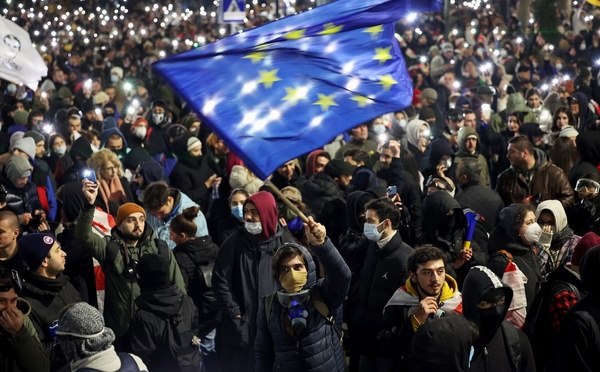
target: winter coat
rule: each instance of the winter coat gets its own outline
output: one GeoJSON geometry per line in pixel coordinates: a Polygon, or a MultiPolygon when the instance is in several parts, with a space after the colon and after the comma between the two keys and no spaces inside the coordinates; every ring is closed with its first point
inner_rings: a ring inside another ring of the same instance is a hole
{"type": "Polygon", "coordinates": [[[213,243],[209,236],[199,238],[191,239],[176,246],[173,252],[179,266],[187,289],[187,293],[193,300],[199,312],[199,324],[200,330],[198,335],[201,339],[207,334],[215,328],[220,318],[219,309],[211,285],[212,267],[218,253],[219,247],[213,243]],[[199,275],[199,266],[204,266],[204,270],[208,271],[211,275],[199,275]],[[205,279],[209,280],[208,284],[205,279]]]}
{"type": "MultiPolygon", "coordinates": [[[[134,300],[140,293],[140,288],[135,278],[128,279],[124,274],[126,267],[130,267],[129,262],[138,261],[143,254],[150,253],[158,254],[159,250],[156,241],[156,236],[152,228],[146,223],[143,234],[136,246],[127,246],[117,226],[111,230],[111,236],[101,238],[92,231],[92,224],[94,213],[94,207],[86,203],[80,212],[75,229],[75,236],[80,242],[83,248],[91,252],[94,257],[100,262],[105,275],[105,306],[104,314],[106,326],[112,328],[117,337],[123,337],[128,329],[130,320],[135,312],[134,300]],[[119,251],[113,261],[107,260],[107,246],[111,241],[119,246],[119,251]],[[126,250],[130,255],[125,255],[126,250]]],[[[171,282],[176,283],[181,290],[185,291],[185,285],[180,271],[172,252],[169,249],[169,275],[171,282]]]]}
{"type": "MultiPolygon", "coordinates": [[[[178,161],[169,176],[171,182],[171,186],[178,189],[201,207],[201,210],[208,211],[212,188],[207,188],[205,183],[212,175],[220,173],[217,165],[207,156],[201,156],[195,159],[189,156],[187,152],[187,148],[179,139],[174,142],[174,151],[177,156],[178,161]],[[185,150],[177,150],[181,146],[185,150]]],[[[182,137],[187,141],[188,137],[182,137]]]]}
{"type": "Polygon", "coordinates": [[[581,92],[575,92],[570,96],[573,98],[579,103],[579,115],[575,118],[576,122],[574,126],[580,133],[584,131],[595,130],[597,129],[596,124],[596,114],[590,109],[588,105],[589,101],[587,96],[581,92]]]}
{"type": "MultiPolygon", "coordinates": [[[[135,300],[137,310],[131,321],[128,336],[128,348],[133,353],[141,358],[151,371],[181,371],[180,367],[176,359],[172,356],[170,346],[177,343],[178,335],[173,335],[175,339],[168,338],[166,327],[171,327],[173,333],[177,332],[174,323],[183,318],[192,317],[191,329],[184,330],[179,336],[184,343],[188,337],[191,344],[192,335],[198,335],[198,312],[191,298],[185,294],[175,284],[165,289],[142,292],[135,300]]],[[[197,355],[193,360],[197,362],[198,370],[200,365],[200,352],[196,349],[197,355]]],[[[191,358],[192,354],[186,354],[191,358]]]]}
{"type": "MultiPolygon", "coordinates": [[[[170,224],[174,217],[182,213],[187,208],[198,205],[194,202],[185,194],[179,190],[171,187],[171,195],[174,199],[174,206],[171,214],[164,219],[160,219],[151,214],[150,211],[146,211],[146,219],[147,223],[154,231],[157,237],[167,243],[172,250],[175,246],[175,244],[170,238],[170,231],[169,233],[170,224]]],[[[207,225],[206,219],[202,211],[199,211],[197,217],[193,220],[197,227],[196,237],[199,237],[209,235],[207,225]]]]}
{"type": "Polygon", "coordinates": [[[579,135],[576,140],[577,144],[577,150],[580,155],[580,159],[576,163],[571,170],[569,174],[569,181],[573,189],[576,185],[578,179],[584,178],[587,174],[592,174],[600,177],[600,175],[597,167],[600,163],[600,132],[596,131],[587,131],[579,135]]]}
{"type": "Polygon", "coordinates": [[[343,200],[344,198],[343,194],[333,179],[328,175],[323,172],[317,172],[304,183],[300,189],[305,202],[314,215],[319,216],[324,207],[325,204],[334,200],[343,200]]]}
{"type": "Polygon", "coordinates": [[[515,330],[518,334],[520,349],[520,364],[515,371],[512,366],[511,352],[505,340],[505,327],[515,327],[508,323],[502,324],[508,311],[513,295],[512,290],[487,268],[478,265],[470,271],[464,282],[462,293],[462,304],[463,314],[466,318],[474,323],[481,329],[490,329],[490,335],[481,330],[479,338],[474,342],[474,353],[471,363],[471,370],[485,372],[490,371],[512,371],[535,372],[534,358],[528,338],[522,331],[515,330]],[[505,299],[504,312],[498,315],[495,324],[490,325],[494,320],[487,319],[484,327],[480,317],[479,302],[489,291],[500,288],[504,291],[505,299]]]}
{"type": "Polygon", "coordinates": [[[239,220],[238,218],[230,214],[229,216],[219,222],[218,227],[218,239],[214,242],[221,246],[225,242],[228,237],[232,235],[236,232],[244,227],[244,222],[239,220]]]}
{"type": "MultiPolygon", "coordinates": [[[[109,348],[87,358],[81,359],[71,363],[71,371],[75,372],[81,369],[90,369],[100,371],[117,371],[121,366],[121,362],[119,356],[115,350],[113,345],[109,347],[109,348]]],[[[135,363],[140,371],[147,372],[148,369],[141,359],[137,356],[132,354],[128,354],[134,359],[135,363]]]]}
{"type": "Polygon", "coordinates": [[[412,120],[407,123],[406,129],[406,136],[408,144],[408,149],[413,155],[419,171],[423,172],[429,165],[430,147],[427,147],[425,151],[422,153],[418,146],[419,142],[419,135],[420,129],[422,125],[426,125],[428,131],[430,127],[427,122],[419,120],[412,120]]]}
{"type": "Polygon", "coordinates": [[[264,297],[277,290],[277,284],[272,274],[271,259],[276,250],[286,242],[294,242],[293,238],[287,229],[278,225],[275,234],[267,238],[250,234],[245,229],[241,229],[227,239],[221,246],[214,265],[212,283],[215,296],[222,312],[221,322],[217,329],[217,344],[224,350],[228,350],[228,357],[221,361],[222,370],[232,371],[239,370],[253,370],[254,362],[254,342],[256,334],[256,321],[259,299],[264,297]]]}
{"type": "Polygon", "coordinates": [[[31,310],[30,304],[25,299],[17,299],[17,308],[24,314],[23,327],[16,335],[12,336],[0,327],[0,357],[0,371],[15,372],[43,372],[50,371],[50,364],[48,355],[44,350],[38,338],[37,333],[29,317],[31,310]]]}
{"type": "Polygon", "coordinates": [[[490,177],[487,159],[480,153],[481,143],[480,137],[474,128],[466,127],[462,127],[458,132],[457,140],[458,142],[458,151],[457,151],[453,162],[458,164],[462,158],[468,157],[475,158],[481,164],[480,182],[483,186],[489,188],[490,186],[490,177]],[[473,135],[477,137],[477,145],[476,150],[473,154],[469,153],[465,146],[465,142],[468,137],[473,135]]]}
{"type": "Polygon", "coordinates": [[[528,183],[524,174],[513,166],[501,173],[498,177],[496,186],[496,190],[507,206],[514,203],[522,203],[527,197],[532,196],[531,203],[535,205],[545,200],[556,199],[561,202],[565,210],[569,210],[574,202],[574,192],[564,171],[553,164],[539,149],[535,151],[536,162],[533,168],[526,173],[533,172],[531,179],[528,183]]]}
{"type": "Polygon", "coordinates": [[[455,194],[455,199],[458,201],[462,208],[469,208],[480,214],[483,218],[483,222],[488,232],[491,232],[497,224],[498,216],[499,212],[504,208],[504,203],[498,194],[494,191],[481,185],[477,182],[469,182],[459,186],[463,192],[455,194]]]}
{"type": "Polygon", "coordinates": [[[528,307],[531,304],[538,290],[542,280],[541,269],[535,252],[532,247],[523,245],[520,241],[517,231],[513,230],[512,225],[518,205],[504,208],[500,214],[499,224],[491,233],[488,246],[490,257],[487,267],[501,279],[509,262],[508,258],[498,250],[505,250],[512,255],[514,262],[527,278],[527,282],[525,285],[526,298],[528,307]]]}
{"type": "Polygon", "coordinates": [[[363,141],[361,140],[359,141],[352,139],[340,148],[336,152],[334,158],[336,159],[343,160],[343,155],[345,151],[352,149],[361,149],[367,152],[371,156],[377,152],[377,143],[369,139],[363,141]]]}
{"type": "Polygon", "coordinates": [[[379,247],[376,242],[371,242],[367,250],[362,269],[356,284],[356,291],[349,299],[349,317],[348,322],[359,336],[357,340],[361,345],[361,354],[372,356],[389,357],[391,356],[382,354],[383,350],[376,337],[385,327],[383,320],[383,308],[393,294],[407,279],[409,275],[407,263],[409,257],[414,250],[402,241],[401,235],[397,231],[390,241],[384,247],[379,247]]]}
{"type": "Polygon", "coordinates": [[[34,161],[34,167],[31,176],[31,180],[36,186],[38,194],[38,198],[43,209],[46,212],[48,221],[55,221],[58,208],[55,193],[55,188],[53,185],[51,176],[48,164],[42,161],[34,161]]]}
{"type": "Polygon", "coordinates": [[[506,109],[492,116],[489,124],[492,131],[499,133],[507,129],[508,125],[508,115],[509,115],[516,111],[521,112],[525,115],[523,121],[525,123],[532,122],[536,122],[535,113],[525,105],[525,98],[519,93],[513,93],[508,96],[506,109]]]}
{"type": "Polygon", "coordinates": [[[600,370],[600,290],[598,284],[598,276],[600,272],[600,263],[599,256],[600,248],[594,247],[583,256],[579,267],[583,286],[589,290],[587,295],[572,307],[562,320],[559,338],[559,356],[561,371],[591,372],[600,370]]]}
{"type": "Polygon", "coordinates": [[[6,198],[7,208],[18,216],[24,213],[30,213],[33,215],[36,210],[42,210],[42,206],[39,200],[36,186],[29,180],[23,188],[18,188],[8,179],[3,171],[0,175],[0,183],[5,186],[7,193],[6,198]]]}
{"type": "MultiPolygon", "coordinates": [[[[308,311],[306,328],[298,333],[291,335],[286,328],[285,318],[288,314],[288,309],[281,304],[276,296],[271,305],[270,314],[266,313],[264,300],[260,300],[257,318],[257,333],[255,345],[256,360],[255,364],[257,372],[283,371],[287,372],[298,371],[345,371],[345,363],[339,334],[334,327],[342,327],[329,321],[315,308],[311,298],[303,303],[304,308],[308,311]]],[[[301,248],[307,263],[308,278],[303,290],[319,291],[328,309],[330,314],[335,314],[336,310],[340,308],[347,294],[350,282],[350,271],[338,252],[328,238],[322,246],[310,246],[325,273],[325,278],[317,280],[316,265],[307,249],[301,248]]]]}
{"type": "Polygon", "coordinates": [[[49,328],[52,323],[59,318],[60,311],[67,305],[81,301],[80,295],[76,290],[69,282],[69,278],[63,274],[59,274],[56,279],[52,279],[41,276],[34,272],[25,271],[23,275],[24,279],[24,290],[21,297],[30,303],[32,310],[29,317],[36,330],[38,337],[51,361],[52,370],[57,370],[68,365],[68,362],[59,350],[53,347],[55,341],[51,334],[49,328]]]}

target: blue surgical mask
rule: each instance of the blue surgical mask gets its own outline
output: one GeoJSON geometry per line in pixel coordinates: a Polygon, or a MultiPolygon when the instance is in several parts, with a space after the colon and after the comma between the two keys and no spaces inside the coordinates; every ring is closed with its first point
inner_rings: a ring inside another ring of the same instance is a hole
{"type": "Polygon", "coordinates": [[[365,237],[369,240],[374,242],[379,241],[381,237],[383,232],[378,232],[378,228],[383,222],[379,224],[367,223],[364,224],[364,230],[363,230],[365,237]]]}
{"type": "Polygon", "coordinates": [[[231,212],[233,216],[240,220],[244,219],[243,218],[243,205],[239,205],[231,207],[231,212]]]}

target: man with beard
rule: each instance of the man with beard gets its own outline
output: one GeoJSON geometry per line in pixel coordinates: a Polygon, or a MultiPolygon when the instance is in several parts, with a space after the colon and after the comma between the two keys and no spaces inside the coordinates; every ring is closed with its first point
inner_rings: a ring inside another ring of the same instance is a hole
{"type": "Polygon", "coordinates": [[[107,326],[113,329],[120,342],[129,328],[129,323],[134,313],[134,299],[140,295],[140,288],[137,282],[137,263],[143,254],[152,253],[161,255],[169,261],[169,279],[177,284],[182,291],[186,291],[184,282],[179,268],[173,254],[165,242],[156,237],[153,230],[146,222],[146,213],[142,207],[134,203],[123,204],[118,210],[115,227],[111,230],[111,236],[100,237],[93,233],[92,226],[94,211],[94,205],[98,192],[98,185],[84,178],[83,182],[83,191],[87,200],[79,215],[75,229],[75,237],[81,244],[82,248],[89,251],[100,263],[103,267],[106,279],[106,303],[111,305],[105,308],[104,314],[107,326]]]}
{"type": "Polygon", "coordinates": [[[546,200],[554,199],[559,200],[567,212],[574,203],[574,192],[564,171],[552,163],[541,150],[535,149],[527,137],[521,136],[513,138],[509,141],[507,158],[512,166],[500,174],[496,185],[496,190],[507,206],[513,203],[526,203],[534,205],[546,200]]]}
{"type": "MultiPolygon", "coordinates": [[[[423,245],[412,252],[407,263],[409,272],[409,276],[404,285],[397,289],[385,306],[383,312],[383,321],[390,326],[389,332],[386,336],[397,356],[405,363],[415,332],[424,324],[432,319],[455,314],[462,314],[462,299],[456,281],[450,275],[446,274],[445,266],[446,254],[441,250],[430,245],[423,245]],[[398,356],[397,350],[401,350],[398,356]]],[[[380,333],[380,338],[384,335],[380,333]]]]}

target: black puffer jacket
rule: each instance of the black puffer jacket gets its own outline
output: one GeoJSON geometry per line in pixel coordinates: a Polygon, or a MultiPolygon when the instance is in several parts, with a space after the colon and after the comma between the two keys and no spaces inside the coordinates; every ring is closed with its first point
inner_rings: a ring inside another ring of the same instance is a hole
{"type": "Polygon", "coordinates": [[[69,278],[63,274],[59,274],[56,279],[52,279],[41,276],[34,272],[25,271],[24,274],[24,291],[21,296],[30,303],[32,310],[29,317],[33,324],[40,340],[46,352],[50,357],[52,371],[57,371],[68,366],[68,362],[58,348],[54,347],[55,340],[50,333],[49,328],[53,321],[57,320],[60,311],[67,305],[81,301],[80,295],[77,291],[69,282],[69,278]]]}
{"type": "Polygon", "coordinates": [[[499,224],[492,232],[490,236],[488,248],[490,255],[490,259],[487,265],[497,276],[501,278],[509,262],[508,258],[499,250],[505,250],[513,256],[513,261],[528,279],[525,285],[526,297],[528,307],[532,302],[541,284],[542,276],[540,266],[536,255],[532,247],[523,245],[519,240],[519,232],[512,229],[513,218],[519,206],[514,204],[505,208],[500,212],[499,219],[499,224]]]}
{"type": "Polygon", "coordinates": [[[15,187],[6,176],[5,172],[3,170],[0,176],[0,183],[5,186],[7,193],[6,200],[8,209],[18,215],[25,213],[29,213],[33,214],[35,210],[42,210],[42,207],[38,197],[36,186],[30,181],[22,188],[15,187]]]}
{"type": "Polygon", "coordinates": [[[209,236],[205,236],[189,240],[176,246],[173,251],[176,260],[180,268],[189,295],[193,300],[199,312],[199,322],[200,332],[198,336],[202,338],[215,328],[220,318],[220,312],[213,293],[211,280],[212,276],[212,270],[219,248],[216,244],[214,244],[209,236]]]}
{"type": "Polygon", "coordinates": [[[584,177],[588,174],[599,175],[597,166],[600,164],[600,132],[596,131],[589,131],[577,136],[576,140],[577,146],[577,150],[580,156],[580,158],[570,171],[569,175],[569,181],[572,187],[575,188],[577,180],[584,177]]]}
{"type": "MultiPolygon", "coordinates": [[[[288,315],[288,309],[275,298],[272,303],[270,313],[266,315],[265,301],[260,301],[257,319],[257,335],[255,345],[256,358],[255,371],[260,372],[283,371],[287,372],[316,371],[323,371],[340,372],[345,371],[345,363],[339,336],[332,323],[319,313],[310,298],[302,304],[308,313],[306,319],[308,324],[304,330],[293,336],[287,331],[285,319],[288,315]]],[[[348,291],[351,276],[350,271],[338,252],[328,238],[322,246],[310,246],[325,272],[325,278],[317,280],[317,273],[316,266],[309,252],[304,247],[300,247],[306,259],[308,275],[307,282],[302,289],[311,289],[320,293],[331,315],[335,313],[341,307],[348,291]]]]}
{"type": "Polygon", "coordinates": [[[333,179],[328,175],[323,172],[317,172],[304,183],[300,189],[303,196],[303,199],[314,215],[319,216],[325,204],[335,200],[343,200],[344,198],[343,194],[333,179]]]}

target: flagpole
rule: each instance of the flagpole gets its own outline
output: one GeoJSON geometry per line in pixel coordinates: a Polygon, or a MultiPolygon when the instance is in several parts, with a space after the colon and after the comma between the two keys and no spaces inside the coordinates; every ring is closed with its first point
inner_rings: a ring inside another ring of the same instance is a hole
{"type": "Polygon", "coordinates": [[[304,223],[308,223],[309,222],[307,216],[297,208],[297,206],[292,203],[273,183],[268,179],[265,182],[266,185],[271,188],[271,189],[284,204],[294,212],[297,216],[301,218],[304,223]]]}

